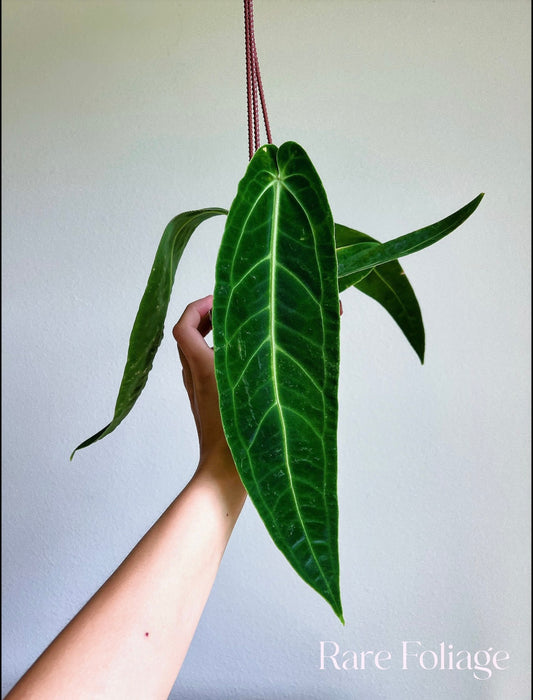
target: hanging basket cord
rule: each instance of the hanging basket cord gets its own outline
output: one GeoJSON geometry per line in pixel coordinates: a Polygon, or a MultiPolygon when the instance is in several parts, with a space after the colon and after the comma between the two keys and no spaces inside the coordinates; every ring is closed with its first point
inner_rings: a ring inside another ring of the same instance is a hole
{"type": "Polygon", "coordinates": [[[272,144],[272,140],[263,88],[260,73],[254,34],[253,5],[253,0],[244,0],[245,47],[246,57],[247,110],[248,122],[248,136],[249,156],[250,160],[260,146],[259,111],[259,103],[261,106],[268,144],[272,144]]]}

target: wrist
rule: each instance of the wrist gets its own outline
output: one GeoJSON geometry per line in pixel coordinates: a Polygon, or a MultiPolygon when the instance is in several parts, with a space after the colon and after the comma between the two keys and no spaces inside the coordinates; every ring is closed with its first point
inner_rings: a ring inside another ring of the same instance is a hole
{"type": "Polygon", "coordinates": [[[247,494],[230,453],[228,448],[227,452],[214,452],[201,458],[192,480],[196,484],[214,489],[225,502],[226,500],[231,507],[237,507],[240,512],[247,494]]]}

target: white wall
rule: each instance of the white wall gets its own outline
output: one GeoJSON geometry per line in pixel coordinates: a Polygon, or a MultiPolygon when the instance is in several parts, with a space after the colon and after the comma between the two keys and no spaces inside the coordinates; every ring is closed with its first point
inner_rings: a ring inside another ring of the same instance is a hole
{"type": "MultiPolygon", "coordinates": [[[[471,219],[440,244],[403,261],[420,301],[427,331],[427,357],[423,368],[385,311],[352,289],[343,296],[339,461],[341,579],[346,625],[343,629],[327,605],[295,575],[270,540],[250,503],[236,528],[185,665],[171,697],[211,699],[374,700],[524,698],[529,696],[529,500],[530,10],[527,0],[256,0],[256,36],[275,143],[293,138],[305,147],[321,175],[336,220],[385,240],[443,218],[484,190],[486,197],[471,219]],[[510,653],[509,667],[483,682],[468,671],[401,669],[401,644],[410,639],[435,650],[441,641],[459,650],[502,649],[510,653]],[[342,650],[391,650],[390,670],[339,671],[319,668],[320,641],[336,641],[342,650]]],[[[197,207],[230,205],[247,160],[241,1],[237,0],[5,0],[3,10],[3,693],[7,690],[112,571],[191,476],[197,457],[196,439],[170,329],[188,301],[210,292],[223,219],[212,219],[196,232],[178,272],[165,338],[146,389],[133,412],[114,434],[68,461],[71,448],[109,420],[122,370],[130,329],[162,229],[174,214],[197,207]]]]}

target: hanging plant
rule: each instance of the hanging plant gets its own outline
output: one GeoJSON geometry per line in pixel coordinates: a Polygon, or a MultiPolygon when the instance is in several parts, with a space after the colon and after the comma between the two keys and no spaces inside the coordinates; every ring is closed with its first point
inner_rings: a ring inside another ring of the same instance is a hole
{"type": "Polygon", "coordinates": [[[252,0],[244,0],[248,107],[249,164],[230,209],[213,208],[184,212],[173,219],[164,231],[130,336],[127,360],[111,423],[78,446],[71,455],[111,433],[129,413],[144,387],[160,342],[177,266],[186,245],[197,226],[212,216],[228,215],[217,258],[212,318],[215,367],[223,429],[243,483],[273,540],[300,576],[328,601],[343,622],[339,582],[337,482],[337,398],[339,367],[339,293],[352,286],[376,300],[391,314],[420,359],[424,359],[424,328],[417,298],[397,259],[433,244],[462,224],[477,209],[483,194],[443,220],[384,243],[354,229],[334,223],[322,182],[303,148],[292,141],[277,147],[272,143],[253,33],[252,0]],[[263,113],[268,144],[261,146],[259,135],[259,105],[263,113]]]}

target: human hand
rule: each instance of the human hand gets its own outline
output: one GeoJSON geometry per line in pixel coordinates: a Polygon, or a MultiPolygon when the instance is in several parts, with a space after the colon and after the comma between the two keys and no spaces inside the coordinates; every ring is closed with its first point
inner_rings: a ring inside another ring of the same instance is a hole
{"type": "Polygon", "coordinates": [[[173,335],[176,340],[183,369],[183,379],[188,395],[197,430],[200,450],[199,469],[216,470],[217,474],[239,478],[224,433],[220,415],[217,388],[214,369],[214,352],[204,339],[212,328],[209,312],[212,310],[213,296],[209,295],[188,305],[173,330],[173,335]]]}

